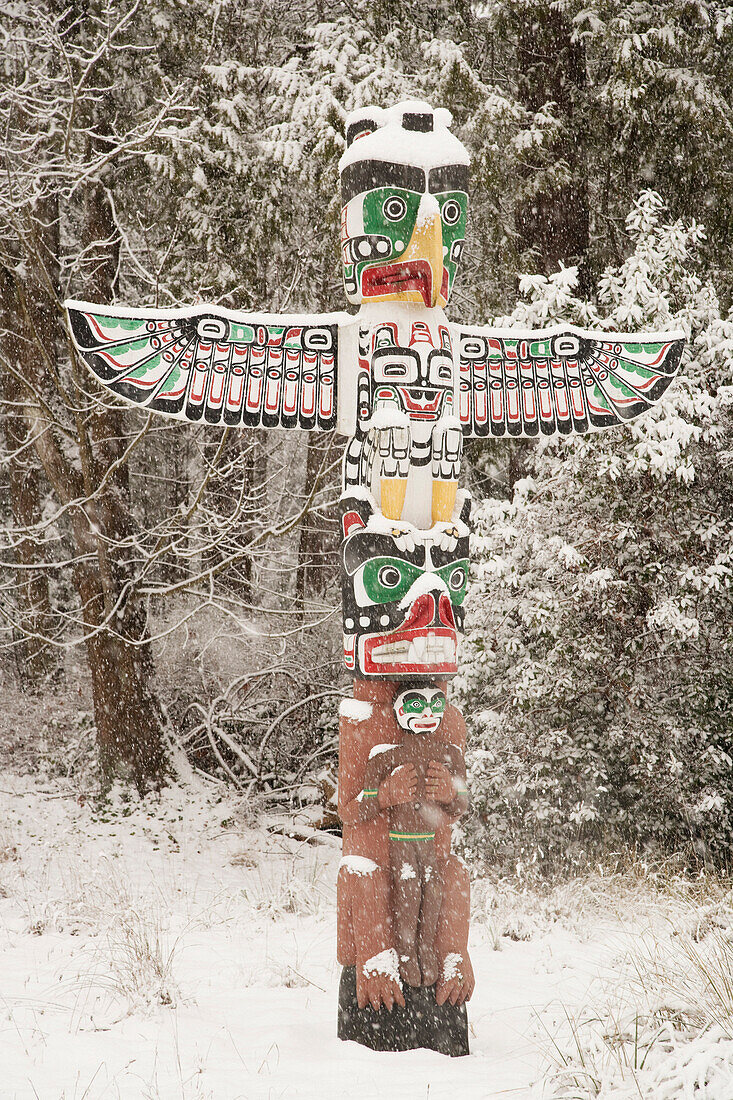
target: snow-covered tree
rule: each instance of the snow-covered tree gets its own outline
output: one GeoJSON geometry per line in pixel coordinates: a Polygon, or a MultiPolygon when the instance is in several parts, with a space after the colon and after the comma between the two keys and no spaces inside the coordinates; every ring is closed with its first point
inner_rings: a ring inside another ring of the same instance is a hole
{"type": "Polygon", "coordinates": [[[469,641],[464,650],[462,696],[473,734],[472,773],[475,813],[470,842],[478,853],[523,862],[573,860],[597,847],[626,843],[684,848],[700,859],[727,850],[731,842],[730,726],[733,719],[733,508],[732,323],[722,319],[714,290],[695,274],[692,259],[705,234],[698,224],[666,221],[660,196],[647,190],[626,219],[632,252],[619,268],[607,270],[600,281],[597,308],[574,297],[575,271],[522,280],[523,299],[510,316],[514,323],[542,324],[563,318],[618,331],[684,328],[691,337],[681,377],[654,412],[633,426],[538,448],[531,457],[531,475],[516,484],[512,499],[488,499],[476,509],[475,576],[469,599],[469,641]]]}
{"type": "MultiPolygon", "coordinates": [[[[334,752],[325,694],[338,686],[334,502],[338,489],[338,442],[331,438],[172,427],[109,403],[69,357],[59,303],[67,294],[150,305],[210,300],[245,309],[322,311],[343,306],[338,259],[338,162],[346,112],[359,105],[419,96],[450,109],[474,162],[468,249],[453,301],[464,318],[483,322],[513,309],[513,318],[541,323],[560,317],[591,324],[605,316],[624,329],[689,321],[697,334],[690,369],[676,392],[687,401],[648,425],[631,450],[619,439],[589,441],[536,456],[527,444],[468,446],[466,470],[476,493],[515,499],[490,506],[536,517],[582,551],[585,512],[566,503],[593,491],[619,493],[645,476],[651,560],[661,560],[662,505],[672,487],[692,508],[712,451],[708,433],[724,433],[725,414],[715,387],[724,377],[730,238],[730,9],[710,0],[631,4],[617,0],[410,4],[403,0],[308,0],[297,7],[284,0],[92,0],[82,3],[15,0],[0,15],[2,148],[0,271],[2,378],[2,582],[3,652],[14,653],[25,685],[41,684],[69,646],[84,647],[94,687],[96,726],[106,772],[162,771],[161,700],[193,736],[188,743],[201,766],[229,767],[239,782],[296,773],[300,732],[288,708],[297,698],[310,700],[302,759],[316,750],[314,738],[334,752]],[[204,620],[242,646],[241,666],[213,668],[214,643],[203,641],[190,660],[190,637],[204,620]],[[263,729],[267,746],[252,768],[223,742],[221,714],[227,708],[248,761],[263,729]],[[623,221],[633,199],[651,185],[664,197],[670,230],[649,195],[637,208],[632,246],[623,221]],[[679,256],[694,243],[701,283],[697,285],[679,256]],[[706,284],[710,273],[724,303],[719,313],[706,284]],[[327,645],[314,645],[315,631],[327,622],[327,645]],[[541,274],[520,289],[519,271],[541,274]],[[530,477],[555,488],[528,491],[530,477]],[[155,676],[156,653],[167,675],[155,676]]],[[[468,676],[471,707],[511,680],[511,661],[480,686],[475,668],[468,676]]],[[[544,591],[526,559],[528,592],[544,591]]]]}

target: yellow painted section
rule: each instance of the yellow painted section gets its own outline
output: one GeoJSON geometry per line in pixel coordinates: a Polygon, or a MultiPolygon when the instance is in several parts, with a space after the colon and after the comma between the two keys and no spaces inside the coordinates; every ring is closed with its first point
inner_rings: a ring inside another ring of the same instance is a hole
{"type": "Polygon", "coordinates": [[[382,478],[380,484],[382,514],[389,519],[400,520],[406,496],[407,478],[382,478]]]}
{"type": "Polygon", "coordinates": [[[457,480],[434,480],[432,495],[432,519],[433,523],[440,521],[449,521],[453,513],[457,489],[457,480]]]}

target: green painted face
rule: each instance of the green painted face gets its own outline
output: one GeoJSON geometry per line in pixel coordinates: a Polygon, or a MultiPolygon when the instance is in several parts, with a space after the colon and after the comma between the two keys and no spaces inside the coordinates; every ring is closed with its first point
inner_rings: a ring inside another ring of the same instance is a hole
{"type": "MultiPolygon", "coordinates": [[[[401,600],[418,578],[424,575],[424,570],[418,566],[397,557],[380,556],[368,560],[363,566],[361,578],[366,596],[371,603],[382,604],[401,600]]],[[[460,559],[435,570],[436,575],[441,578],[446,585],[450,594],[451,603],[455,606],[460,606],[465,598],[468,580],[468,559],[460,559]]]]}
{"type": "Polygon", "coordinates": [[[380,604],[401,600],[407,593],[412,585],[425,572],[421,568],[407,561],[391,557],[375,557],[364,564],[362,578],[364,589],[370,602],[380,604]]]}
{"type": "Polygon", "coordinates": [[[465,239],[468,204],[467,184],[469,171],[462,165],[449,165],[425,170],[416,166],[366,160],[347,166],[342,175],[342,220],[341,239],[345,289],[350,301],[401,299],[421,301],[421,284],[416,267],[422,260],[430,269],[440,305],[446,304],[454,282],[465,239]],[[439,240],[434,247],[417,232],[420,203],[426,195],[434,199],[433,207],[440,215],[439,240]]]}
{"type": "Polygon", "coordinates": [[[441,691],[435,691],[431,693],[433,699],[429,699],[425,692],[413,691],[404,693],[402,701],[402,706],[406,715],[420,715],[429,707],[435,715],[441,715],[445,712],[446,701],[445,697],[441,691]]]}
{"type": "Polygon", "coordinates": [[[447,301],[452,290],[465,243],[468,211],[468,195],[462,191],[451,191],[436,195],[440,210],[442,229],[443,255],[444,272],[443,296],[447,301]],[[447,289],[445,282],[445,272],[447,272],[447,289]]]}
{"type": "Polygon", "coordinates": [[[389,281],[389,265],[398,263],[407,251],[414,232],[422,196],[420,192],[403,187],[377,187],[352,200],[347,218],[362,225],[364,231],[343,241],[345,287],[349,296],[377,297],[391,292],[394,288],[389,281]]]}
{"type": "Polygon", "coordinates": [[[413,735],[433,735],[442,723],[447,703],[445,694],[442,689],[428,686],[424,687],[415,686],[408,688],[396,695],[393,705],[396,719],[401,728],[413,735]]]}
{"type": "Polygon", "coordinates": [[[419,193],[401,188],[385,188],[376,189],[365,194],[363,200],[363,213],[364,233],[369,234],[381,234],[390,241],[390,252],[382,254],[379,258],[386,260],[399,258],[405,251],[412,236],[416,221],[421,198],[419,193]]]}
{"type": "Polygon", "coordinates": [[[465,598],[468,582],[469,562],[466,557],[436,570],[437,575],[443,579],[449,589],[451,604],[461,606],[465,598]]]}

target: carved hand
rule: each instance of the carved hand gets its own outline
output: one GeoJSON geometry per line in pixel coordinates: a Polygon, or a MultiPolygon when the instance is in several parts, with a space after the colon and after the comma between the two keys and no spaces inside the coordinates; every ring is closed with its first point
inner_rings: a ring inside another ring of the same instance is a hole
{"type": "Polygon", "coordinates": [[[408,764],[399,767],[382,782],[379,788],[378,797],[380,808],[384,809],[413,801],[417,791],[417,774],[414,765],[408,764]]]}
{"type": "Polygon", "coordinates": [[[370,1005],[376,1012],[382,1004],[390,1011],[396,1002],[400,1007],[405,1007],[405,1000],[400,984],[391,977],[384,974],[373,973],[366,977],[361,971],[361,967],[357,966],[357,999],[359,1007],[363,1009],[370,1005]]]}
{"type": "Polygon", "coordinates": [[[426,775],[426,795],[429,800],[449,805],[456,798],[456,790],[454,786],[453,778],[445,765],[436,761],[431,761],[426,775]]]}
{"type": "Polygon", "coordinates": [[[448,1001],[453,1005],[460,1004],[470,999],[474,989],[475,983],[474,973],[470,959],[467,953],[455,957],[454,963],[448,969],[446,974],[445,962],[442,973],[436,985],[436,1004],[441,1005],[448,1001]]]}

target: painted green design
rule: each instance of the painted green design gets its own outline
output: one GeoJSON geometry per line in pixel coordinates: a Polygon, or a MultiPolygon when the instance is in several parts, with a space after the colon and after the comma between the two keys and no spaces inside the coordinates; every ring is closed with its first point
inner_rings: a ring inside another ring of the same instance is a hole
{"type": "Polygon", "coordinates": [[[466,234],[468,210],[468,194],[459,190],[436,195],[440,211],[442,228],[443,264],[448,274],[448,291],[446,298],[450,295],[461,258],[466,234]]]}
{"type": "Polygon", "coordinates": [[[397,259],[406,249],[415,227],[421,197],[419,193],[400,188],[390,187],[382,187],[366,193],[363,199],[363,211],[364,233],[369,234],[378,234],[389,239],[392,251],[372,258],[372,262],[382,263],[397,259]]]}
{"type": "Polygon", "coordinates": [[[136,351],[150,350],[150,340],[151,334],[146,332],[140,339],[130,341],[129,338],[123,341],[106,345],[105,350],[111,354],[119,350],[127,354],[136,351]]]}
{"type": "MultiPolygon", "coordinates": [[[[230,329],[227,342],[251,344],[255,342],[255,332],[252,326],[239,324],[235,323],[231,323],[230,329]]],[[[285,329],[267,326],[270,333],[281,333],[285,329]]]]}
{"type": "Polygon", "coordinates": [[[424,570],[406,561],[393,557],[376,557],[364,563],[362,577],[365,591],[370,601],[377,604],[391,602],[403,598],[417,579],[424,574],[424,570]]]}
{"type": "MultiPolygon", "coordinates": [[[[622,345],[625,353],[630,354],[644,354],[659,355],[666,342],[630,342],[625,338],[622,345]]],[[[610,333],[604,338],[610,341],[614,340],[614,334],[610,333]]]]}
{"type": "Polygon", "coordinates": [[[433,840],[435,836],[435,832],[415,833],[389,831],[389,840],[416,842],[433,840]]]}
{"type": "Polygon", "coordinates": [[[140,366],[130,371],[126,378],[133,380],[145,380],[147,376],[159,366],[162,359],[162,354],[158,353],[146,361],[140,366]]]}
{"type": "Polygon", "coordinates": [[[385,186],[368,191],[351,201],[362,206],[363,235],[349,241],[349,253],[346,258],[344,268],[345,285],[353,293],[361,292],[362,278],[365,268],[378,267],[397,261],[406,251],[415,227],[421,196],[418,192],[393,186],[385,186]]]}
{"type": "Polygon", "coordinates": [[[406,714],[413,714],[418,715],[422,714],[424,710],[430,708],[434,715],[441,715],[445,712],[446,699],[443,694],[436,694],[431,701],[427,697],[423,692],[417,692],[406,695],[402,703],[403,708],[406,714]]]}
{"type": "Polygon", "coordinates": [[[590,393],[595,403],[601,408],[611,413],[611,407],[604,393],[603,393],[595,382],[590,388],[590,393]]]}
{"type": "Polygon", "coordinates": [[[467,591],[469,571],[469,560],[464,558],[436,570],[436,574],[444,581],[450,593],[451,603],[458,606],[462,605],[467,591]]]}
{"type": "Polygon", "coordinates": [[[417,693],[413,695],[407,696],[403,702],[403,707],[406,713],[421,714],[426,707],[426,699],[423,694],[417,693]]]}
{"type": "MultiPolygon", "coordinates": [[[[424,574],[425,570],[402,559],[384,556],[372,558],[365,563],[362,570],[362,579],[365,591],[370,601],[378,604],[396,601],[403,598],[418,578],[424,574]]],[[[468,559],[466,558],[435,570],[435,574],[444,582],[449,591],[452,604],[460,606],[465,598],[468,581],[468,559]]]]}
{"type": "Polygon", "coordinates": [[[105,328],[120,328],[126,331],[132,332],[138,329],[145,330],[146,321],[139,318],[127,318],[111,316],[100,314],[91,314],[99,324],[105,328]]]}

